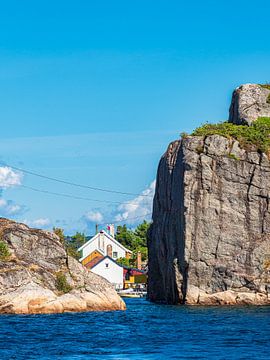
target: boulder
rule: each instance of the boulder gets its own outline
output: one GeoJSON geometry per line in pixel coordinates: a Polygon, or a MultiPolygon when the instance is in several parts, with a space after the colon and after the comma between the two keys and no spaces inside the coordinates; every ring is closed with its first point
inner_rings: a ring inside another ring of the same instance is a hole
{"type": "Polygon", "coordinates": [[[25,225],[0,217],[0,240],[2,245],[8,249],[8,254],[2,255],[0,250],[0,313],[32,314],[39,313],[54,313],[71,312],[117,310],[125,310],[125,304],[108,281],[101,277],[89,271],[76,260],[68,255],[58,236],[50,232],[30,228],[25,225]]]}
{"type": "Polygon", "coordinates": [[[260,117],[270,117],[270,85],[244,84],[239,87],[234,91],[232,96],[232,100],[229,112],[229,122],[240,125],[251,125],[253,121],[257,120],[259,116],[260,117]]]}

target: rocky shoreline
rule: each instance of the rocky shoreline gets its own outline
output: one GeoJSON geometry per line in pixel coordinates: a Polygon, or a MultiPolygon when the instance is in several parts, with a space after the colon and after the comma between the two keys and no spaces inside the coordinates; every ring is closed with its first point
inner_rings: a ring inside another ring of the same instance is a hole
{"type": "Polygon", "coordinates": [[[30,228],[25,225],[0,217],[0,235],[1,247],[7,250],[0,257],[0,314],[38,314],[72,312],[125,310],[125,304],[107,280],[89,271],[76,260],[68,255],[58,236],[50,232],[30,228]]]}

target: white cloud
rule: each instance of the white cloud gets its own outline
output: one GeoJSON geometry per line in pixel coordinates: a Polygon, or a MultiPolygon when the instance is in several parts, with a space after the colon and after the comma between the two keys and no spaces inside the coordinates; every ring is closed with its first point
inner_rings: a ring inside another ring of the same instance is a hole
{"type": "Polygon", "coordinates": [[[22,221],[22,222],[31,227],[45,228],[49,226],[51,223],[50,219],[46,218],[37,218],[39,219],[31,220],[26,220],[26,219],[22,221]]]}
{"type": "Polygon", "coordinates": [[[4,217],[15,216],[19,215],[20,214],[25,211],[25,207],[14,203],[14,202],[10,200],[6,200],[2,198],[0,198],[0,216],[4,217]]]}
{"type": "Polygon", "coordinates": [[[85,214],[84,218],[88,221],[92,222],[96,222],[96,223],[104,221],[103,220],[103,215],[98,211],[89,211],[89,212],[85,214]]]}
{"type": "Polygon", "coordinates": [[[21,185],[22,178],[23,176],[21,173],[13,171],[12,169],[6,166],[2,167],[0,167],[0,188],[4,189],[12,187],[21,185]]]}
{"type": "Polygon", "coordinates": [[[152,212],[152,208],[153,200],[155,189],[156,181],[153,181],[147,189],[142,192],[139,196],[128,202],[122,204],[117,208],[118,212],[115,217],[115,221],[126,221],[127,224],[134,224],[141,221],[145,219],[150,220],[152,212]]]}

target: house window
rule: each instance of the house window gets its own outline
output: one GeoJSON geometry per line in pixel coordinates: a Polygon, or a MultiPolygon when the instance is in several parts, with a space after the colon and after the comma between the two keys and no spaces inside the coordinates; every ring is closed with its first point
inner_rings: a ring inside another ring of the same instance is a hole
{"type": "Polygon", "coordinates": [[[109,266],[109,263],[105,263],[106,268],[110,267],[109,266]]]}
{"type": "Polygon", "coordinates": [[[113,258],[117,258],[118,257],[118,253],[117,252],[113,252],[113,258]]]}

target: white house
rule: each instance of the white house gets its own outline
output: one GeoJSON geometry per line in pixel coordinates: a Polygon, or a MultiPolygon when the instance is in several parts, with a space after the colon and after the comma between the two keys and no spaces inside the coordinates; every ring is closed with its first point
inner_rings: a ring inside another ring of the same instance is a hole
{"type": "Polygon", "coordinates": [[[115,260],[119,258],[130,258],[132,252],[119,243],[113,236],[104,231],[101,231],[98,233],[78,249],[82,254],[80,261],[83,265],[87,266],[88,263],[98,256],[105,257],[103,256],[108,256],[115,260]]]}
{"type": "Polygon", "coordinates": [[[122,267],[111,258],[108,256],[106,256],[102,258],[101,257],[100,261],[95,264],[91,269],[91,271],[103,277],[113,284],[116,289],[123,289],[124,285],[124,271],[123,267],[122,267]]]}

